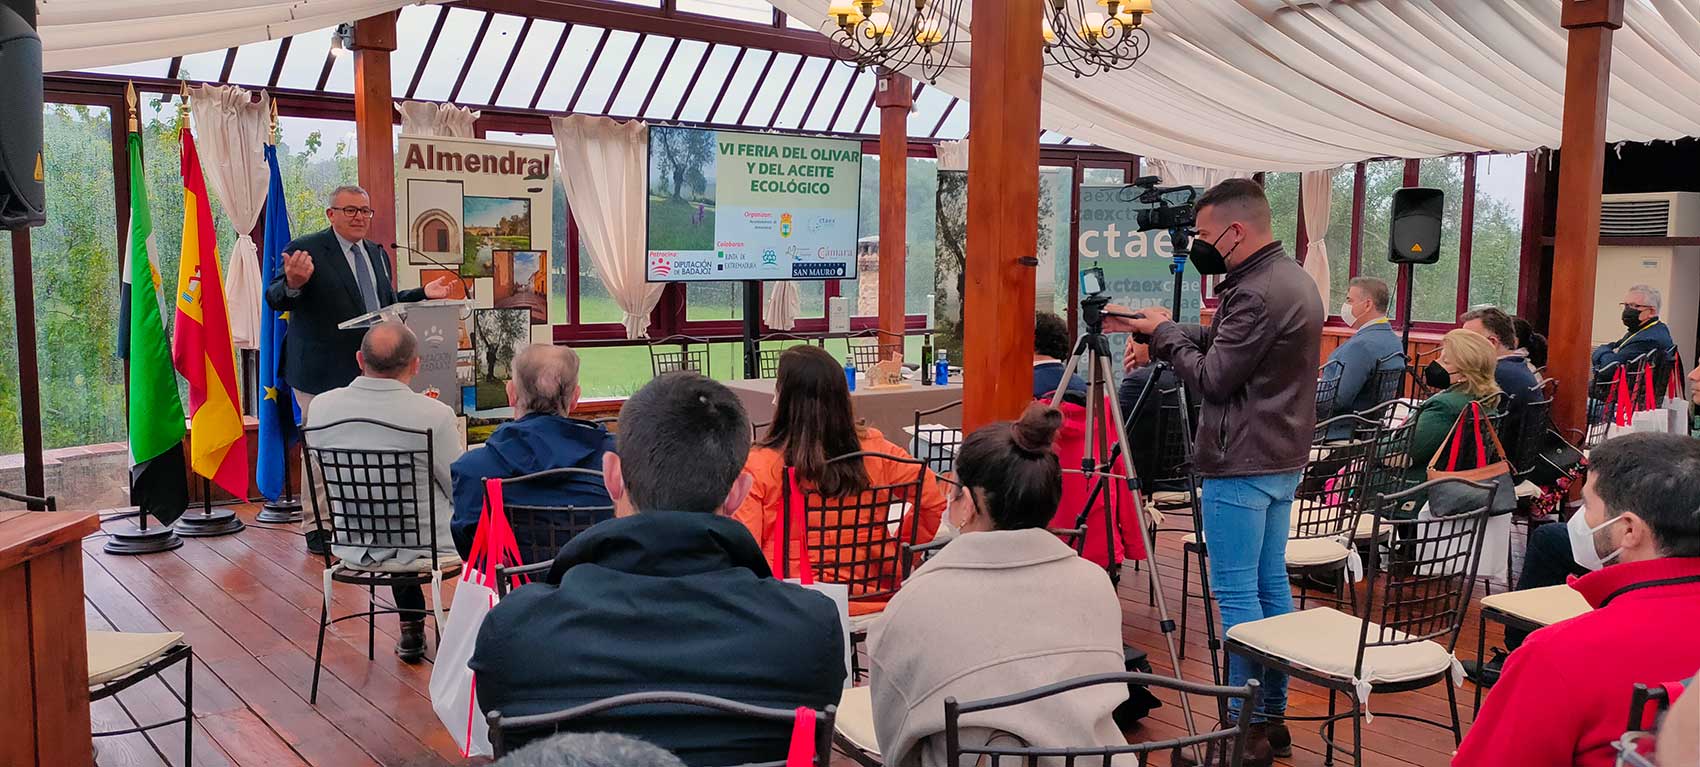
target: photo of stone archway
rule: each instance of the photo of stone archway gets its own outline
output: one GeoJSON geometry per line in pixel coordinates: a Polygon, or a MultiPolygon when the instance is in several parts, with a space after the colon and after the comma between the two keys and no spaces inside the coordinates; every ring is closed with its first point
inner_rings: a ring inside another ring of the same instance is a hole
{"type": "Polygon", "coordinates": [[[418,266],[457,263],[462,260],[464,195],[462,181],[409,179],[407,184],[408,202],[407,210],[412,212],[412,217],[407,226],[408,263],[418,266]]]}

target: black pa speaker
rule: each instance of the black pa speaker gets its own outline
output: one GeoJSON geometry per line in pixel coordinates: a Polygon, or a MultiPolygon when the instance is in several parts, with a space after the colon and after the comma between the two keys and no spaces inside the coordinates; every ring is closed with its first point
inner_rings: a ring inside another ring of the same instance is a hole
{"type": "Polygon", "coordinates": [[[7,3],[0,5],[0,115],[4,115],[4,125],[0,129],[0,229],[15,229],[45,224],[42,153],[43,141],[43,102],[42,45],[31,21],[7,3]]]}
{"type": "Polygon", "coordinates": [[[1406,187],[1394,191],[1391,212],[1391,228],[1389,242],[1389,261],[1396,264],[1433,264],[1438,262],[1441,241],[1444,194],[1440,188],[1406,187]]]}

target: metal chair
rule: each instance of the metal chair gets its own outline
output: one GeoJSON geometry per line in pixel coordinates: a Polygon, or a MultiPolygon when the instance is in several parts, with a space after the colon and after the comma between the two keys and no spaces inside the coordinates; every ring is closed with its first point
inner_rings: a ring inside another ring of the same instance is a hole
{"type": "Polygon", "coordinates": [[[184,724],[184,765],[193,765],[193,652],[181,632],[141,633],[106,631],[87,631],[89,702],[93,703],[110,698],[150,677],[159,677],[161,685],[183,705],[183,716],[146,725],[137,724],[129,709],[120,705],[136,726],[123,729],[91,733],[95,738],[145,732],[180,723],[184,724]],[[165,681],[163,671],[179,662],[183,664],[182,694],[165,681]]]}
{"type": "Polygon", "coordinates": [[[914,411],[913,435],[917,449],[915,456],[925,462],[929,470],[939,475],[953,472],[955,459],[963,438],[960,428],[924,423],[924,418],[955,408],[959,422],[962,400],[956,400],[933,408],[914,411]]]}
{"type": "MultiPolygon", "coordinates": [[[[767,708],[709,695],[685,692],[638,692],[614,696],[553,713],[523,716],[505,716],[496,709],[486,714],[493,755],[498,759],[531,741],[562,731],[563,726],[568,726],[567,731],[581,731],[574,728],[581,725],[584,732],[618,732],[619,728],[605,714],[618,709],[644,707],[642,713],[634,712],[627,717],[714,718],[733,720],[739,719],[770,723],[778,730],[792,725],[796,719],[796,709],[767,708]]],[[[828,767],[831,756],[836,705],[827,705],[816,717],[814,767],[828,767]]],[[[787,760],[783,757],[774,761],[744,764],[737,767],[786,767],[787,760]]]]}
{"type": "MultiPolygon", "coordinates": [[[[352,418],[303,429],[309,497],[316,525],[330,534],[324,557],[326,577],[309,703],[316,703],[326,630],[333,623],[361,617],[368,619],[368,657],[375,660],[375,617],[380,614],[414,615],[421,620],[433,611],[378,606],[376,595],[377,586],[431,586],[433,609],[442,610],[440,583],[444,577],[460,572],[461,562],[453,553],[438,553],[436,493],[433,488],[434,434],[428,429],[411,429],[368,418],[352,418]],[[397,434],[404,442],[416,437],[423,449],[357,449],[317,445],[333,430],[350,424],[397,434]],[[425,557],[401,566],[386,562],[375,565],[358,565],[339,561],[332,552],[339,547],[415,549],[427,552],[425,557]],[[328,613],[332,581],[368,588],[368,610],[331,619],[328,613]]],[[[436,630],[440,640],[441,616],[439,611],[436,630]]]]}
{"type": "MultiPolygon", "coordinates": [[[[1186,426],[1197,422],[1194,413],[1183,415],[1177,388],[1158,390],[1155,450],[1143,456],[1136,446],[1141,440],[1130,426],[1128,437],[1136,443],[1134,462],[1141,476],[1150,540],[1155,542],[1159,533],[1180,533],[1183,551],[1181,582],[1183,586],[1181,637],[1184,641],[1192,599],[1199,599],[1203,605],[1213,680],[1222,679],[1218,656],[1220,645],[1216,634],[1207,563],[1207,547],[1201,535],[1202,525],[1199,482],[1192,468],[1193,444],[1186,439],[1186,426]],[[1183,527],[1164,527],[1156,520],[1183,511],[1190,524],[1183,527]],[[1197,592],[1190,591],[1190,572],[1195,563],[1198,569],[1200,584],[1197,592]]],[[[1148,600],[1155,605],[1155,584],[1148,585],[1148,600]]],[[[1185,641],[1178,645],[1179,658],[1185,660],[1185,641]]]]}
{"type": "Polygon", "coordinates": [[[1672,702],[1671,691],[1666,685],[1652,686],[1636,682],[1632,692],[1628,730],[1613,744],[1618,756],[1617,764],[1621,767],[1655,767],[1654,762],[1645,754],[1652,750],[1642,745],[1646,741],[1654,738],[1672,702]],[[1650,707],[1653,714],[1652,720],[1648,721],[1646,715],[1650,707]]]}
{"type": "Polygon", "coordinates": [[[1377,405],[1399,398],[1403,392],[1405,378],[1407,374],[1406,356],[1403,352],[1395,351],[1379,359],[1374,371],[1367,382],[1367,390],[1374,393],[1377,405]]]}
{"type": "Polygon", "coordinates": [[[606,430],[612,433],[618,431],[619,416],[607,416],[598,418],[590,419],[592,423],[602,426],[606,430]]]}
{"type": "MultiPolygon", "coordinates": [[[[801,336],[785,333],[775,333],[758,338],[758,379],[770,379],[776,377],[780,357],[787,349],[800,345],[808,345],[811,339],[801,336]],[[769,342],[780,342],[784,344],[776,348],[762,348],[761,345],[769,342]]],[[[824,348],[824,339],[817,339],[819,345],[824,348]]]]}
{"type": "MultiPolygon", "coordinates": [[[[916,558],[913,551],[919,542],[919,510],[928,473],[924,461],[871,451],[859,451],[828,460],[828,465],[852,461],[884,461],[914,468],[914,478],[895,484],[872,486],[842,497],[827,498],[811,487],[792,489],[790,471],[782,472],[780,534],[786,554],[780,558],[780,578],[796,577],[791,542],[801,538],[800,546],[807,546],[818,582],[846,585],[851,604],[885,601],[894,596],[913,568],[916,558]],[[802,509],[792,508],[794,494],[802,500],[802,509]],[[893,534],[890,524],[899,523],[898,532],[893,534]],[[805,530],[793,530],[799,520],[805,530]]],[[[856,646],[864,640],[875,612],[851,617],[852,679],[861,672],[856,646]]]]}
{"type": "Polygon", "coordinates": [[[1041,758],[1070,765],[1113,765],[1117,756],[1134,756],[1140,765],[1147,764],[1152,754],[1167,752],[1178,753],[1201,746],[1205,764],[1236,766],[1243,764],[1247,727],[1229,724],[1230,701],[1239,701],[1242,709],[1255,706],[1260,694],[1257,680],[1249,680],[1245,687],[1224,687],[1194,683],[1170,677],[1136,673],[1110,673],[1074,678],[1020,693],[963,703],[952,697],[945,698],[945,746],[948,765],[970,763],[997,766],[1008,761],[1018,765],[1038,765],[1041,758]],[[1118,745],[1088,745],[1038,744],[1000,745],[1002,740],[1016,740],[993,735],[985,745],[963,743],[962,728],[974,726],[973,715],[1025,705],[1082,688],[1104,685],[1119,685],[1125,688],[1129,683],[1173,690],[1183,694],[1213,698],[1217,706],[1217,721],[1225,726],[1217,730],[1170,739],[1118,745]]]}
{"type": "Polygon", "coordinates": [[[1462,738],[1455,688],[1449,683],[1455,647],[1473,589],[1492,486],[1449,478],[1426,482],[1403,492],[1379,497],[1372,505],[1378,539],[1384,531],[1393,543],[1384,547],[1370,571],[1361,618],[1324,606],[1236,625],[1226,633],[1228,652],[1329,689],[1329,714],[1324,717],[1288,717],[1288,721],[1320,721],[1326,747],[1324,764],[1333,762],[1335,726],[1341,718],[1352,719],[1354,764],[1363,764],[1361,722],[1370,695],[1418,690],[1439,684],[1447,690],[1451,716],[1450,725],[1408,714],[1378,712],[1379,716],[1408,719],[1452,730],[1456,745],[1462,738]],[[1414,497],[1426,497],[1432,488],[1448,481],[1480,491],[1480,508],[1439,520],[1396,520],[1391,515],[1414,497]],[[1351,710],[1337,714],[1339,694],[1347,696],[1351,710]]]}
{"type": "Polygon", "coordinates": [[[1310,598],[1307,584],[1331,577],[1335,579],[1334,603],[1347,608],[1350,576],[1361,575],[1363,567],[1356,547],[1360,526],[1359,522],[1374,464],[1372,460],[1381,423],[1358,414],[1344,414],[1319,424],[1318,433],[1326,434],[1331,427],[1350,424],[1351,438],[1343,440],[1320,440],[1312,445],[1310,462],[1296,490],[1291,509],[1291,526],[1286,556],[1289,577],[1300,580],[1299,604],[1302,611],[1310,598]]]}
{"type": "Polygon", "coordinates": [[[1343,364],[1337,361],[1326,363],[1319,368],[1317,386],[1315,397],[1316,419],[1322,421],[1330,417],[1333,413],[1342,376],[1343,364]]]}
{"type": "MultiPolygon", "coordinates": [[[[514,533],[522,562],[529,564],[553,562],[562,547],[574,537],[600,522],[612,518],[614,514],[614,506],[561,506],[517,503],[507,500],[504,509],[514,533]]],[[[563,467],[502,479],[504,498],[512,498],[510,487],[519,486],[560,489],[575,482],[593,482],[600,487],[604,478],[600,471],[571,467],[563,467]]]]}
{"type": "Polygon", "coordinates": [[[51,495],[39,497],[0,489],[0,498],[26,504],[26,508],[33,509],[41,508],[47,511],[57,511],[56,497],[51,495]]]}
{"type": "Polygon", "coordinates": [[[553,560],[517,566],[496,565],[494,574],[495,590],[498,597],[506,597],[511,591],[520,586],[532,582],[537,578],[546,573],[553,567],[553,560]]]}
{"type": "Polygon", "coordinates": [[[1409,374],[1413,383],[1414,393],[1414,398],[1421,400],[1433,395],[1436,391],[1427,384],[1423,371],[1428,363],[1437,359],[1441,351],[1441,347],[1437,345],[1431,349],[1417,354],[1412,360],[1409,370],[1409,374]]]}
{"type": "Polygon", "coordinates": [[[865,332],[859,337],[847,338],[847,344],[852,358],[858,370],[869,370],[876,364],[887,359],[894,354],[901,356],[903,352],[903,336],[874,329],[865,332]]]}
{"type": "Polygon", "coordinates": [[[652,374],[657,377],[666,373],[682,370],[690,370],[706,376],[711,375],[710,345],[705,339],[682,335],[674,335],[652,342],[648,346],[652,364],[652,374]],[[667,347],[678,347],[673,350],[667,347]]]}

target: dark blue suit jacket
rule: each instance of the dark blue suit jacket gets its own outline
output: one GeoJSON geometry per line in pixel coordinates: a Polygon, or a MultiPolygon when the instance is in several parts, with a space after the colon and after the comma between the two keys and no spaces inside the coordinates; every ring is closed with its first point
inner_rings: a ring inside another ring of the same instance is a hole
{"type": "Polygon", "coordinates": [[[1675,345],[1667,325],[1660,318],[1655,318],[1639,329],[1627,332],[1625,336],[1617,341],[1603,344],[1595,349],[1592,355],[1592,363],[1595,371],[1613,363],[1625,363],[1654,350],[1667,352],[1675,345]]]}

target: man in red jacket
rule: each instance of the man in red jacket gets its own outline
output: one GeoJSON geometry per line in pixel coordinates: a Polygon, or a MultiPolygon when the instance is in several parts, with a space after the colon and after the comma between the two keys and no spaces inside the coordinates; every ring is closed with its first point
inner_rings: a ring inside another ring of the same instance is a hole
{"type": "Polygon", "coordinates": [[[1582,507],[1570,521],[1571,548],[1579,565],[1594,571],[1569,582],[1593,606],[1593,612],[1535,631],[1510,658],[1453,761],[1454,767],[1560,767],[1612,767],[1616,758],[1610,743],[1622,734],[1628,721],[1630,697],[1634,683],[1659,684],[1688,678],[1700,664],[1700,536],[1700,442],[1677,434],[1628,434],[1594,448],[1582,507]]]}

